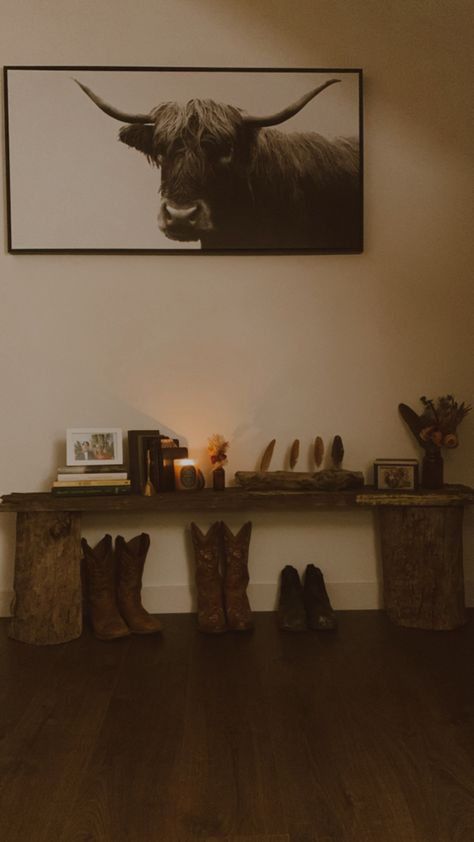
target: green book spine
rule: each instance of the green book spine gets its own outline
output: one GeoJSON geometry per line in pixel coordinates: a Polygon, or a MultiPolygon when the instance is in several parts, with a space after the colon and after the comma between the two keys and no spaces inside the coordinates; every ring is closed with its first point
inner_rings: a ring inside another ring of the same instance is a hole
{"type": "Polygon", "coordinates": [[[55,496],[89,496],[108,495],[112,496],[130,494],[131,490],[130,486],[112,486],[97,486],[75,487],[67,487],[63,488],[55,487],[51,488],[51,493],[55,496]]]}

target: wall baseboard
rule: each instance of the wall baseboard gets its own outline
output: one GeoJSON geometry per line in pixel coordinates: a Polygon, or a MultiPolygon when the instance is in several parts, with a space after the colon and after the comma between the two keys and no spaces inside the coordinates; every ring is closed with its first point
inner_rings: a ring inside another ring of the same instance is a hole
{"type": "MultiPolygon", "coordinates": [[[[344,582],[340,583],[327,583],[327,590],[333,607],[337,610],[358,610],[381,609],[383,605],[381,584],[377,582],[344,582]]],[[[143,587],[142,598],[145,608],[152,613],[188,613],[196,610],[194,590],[192,592],[187,584],[143,587]]],[[[249,600],[254,611],[272,611],[276,609],[278,594],[278,586],[274,583],[250,583],[248,590],[249,600]]],[[[13,595],[13,591],[0,591],[0,617],[11,617],[10,607],[13,595]]],[[[465,582],[466,605],[474,608],[474,580],[465,582]]]]}
{"type": "MultiPolygon", "coordinates": [[[[356,583],[327,583],[327,588],[333,607],[340,610],[349,609],[366,609],[382,607],[381,597],[378,584],[374,582],[358,582],[356,583]]],[[[144,588],[142,593],[143,603],[147,610],[158,613],[189,612],[196,610],[194,589],[192,593],[187,585],[180,586],[165,586],[144,588]]],[[[248,589],[249,601],[254,611],[272,611],[276,609],[278,597],[278,585],[274,583],[250,583],[248,589]]]]}

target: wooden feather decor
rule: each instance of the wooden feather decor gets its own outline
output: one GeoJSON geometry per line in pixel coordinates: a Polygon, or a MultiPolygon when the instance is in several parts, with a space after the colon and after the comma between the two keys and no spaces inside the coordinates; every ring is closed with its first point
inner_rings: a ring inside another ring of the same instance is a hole
{"type": "Polygon", "coordinates": [[[300,444],[299,439],[295,439],[291,447],[290,454],[289,462],[290,464],[290,468],[293,469],[298,461],[300,444]]]}
{"type": "Polygon", "coordinates": [[[320,436],[316,436],[314,444],[314,460],[317,468],[319,468],[322,463],[324,455],[324,444],[322,439],[320,436]]]}
{"type": "Polygon", "coordinates": [[[272,439],[266,448],[262,457],[260,465],[260,472],[266,472],[269,468],[276,442],[276,439],[272,439]]]}
{"type": "Polygon", "coordinates": [[[338,469],[342,466],[344,455],[344,448],[342,440],[340,436],[336,435],[334,438],[332,446],[331,455],[334,467],[338,469]]]}

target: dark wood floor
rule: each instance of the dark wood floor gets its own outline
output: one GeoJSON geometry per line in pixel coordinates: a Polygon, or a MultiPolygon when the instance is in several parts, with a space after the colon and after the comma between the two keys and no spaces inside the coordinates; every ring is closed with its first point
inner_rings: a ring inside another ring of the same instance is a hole
{"type": "Polygon", "coordinates": [[[88,631],[77,641],[56,647],[34,647],[7,640],[7,620],[0,621],[0,837],[3,842],[189,842],[468,842],[474,841],[474,615],[465,627],[454,632],[423,632],[393,627],[382,612],[342,612],[338,633],[307,633],[292,635],[278,632],[273,614],[257,614],[254,634],[207,637],[196,632],[194,615],[166,615],[163,637],[135,637],[109,644],[96,641],[88,631]]]}

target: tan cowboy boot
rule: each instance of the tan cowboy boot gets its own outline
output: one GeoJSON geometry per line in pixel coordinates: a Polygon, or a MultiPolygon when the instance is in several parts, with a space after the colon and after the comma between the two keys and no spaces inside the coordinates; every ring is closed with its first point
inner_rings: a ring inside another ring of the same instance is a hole
{"type": "Polygon", "coordinates": [[[224,585],[224,597],[225,609],[229,630],[238,631],[250,631],[253,627],[251,609],[246,591],[249,582],[248,561],[249,545],[252,526],[251,522],[247,522],[240,530],[235,537],[226,523],[222,523],[225,564],[224,585]]]}
{"type": "Polygon", "coordinates": [[[116,600],[114,558],[111,535],[106,534],[96,546],[92,549],[83,537],[81,541],[83,555],[87,595],[87,602],[92,625],[95,636],[102,640],[112,640],[130,635],[130,630],[119,613],[116,600]]]}
{"type": "Polygon", "coordinates": [[[197,590],[197,613],[198,629],[204,633],[218,634],[227,630],[223,604],[222,582],[219,567],[222,551],[221,528],[220,522],[215,522],[204,535],[195,523],[191,523],[191,532],[195,558],[195,578],[197,590]]]}
{"type": "Polygon", "coordinates": [[[148,534],[142,533],[127,542],[121,535],[117,536],[115,544],[115,550],[117,565],[117,602],[120,613],[126,622],[132,633],[139,634],[152,634],[162,631],[162,625],[161,621],[147,612],[142,605],[141,596],[142,578],[145,560],[150,544],[150,538],[148,534]]]}

